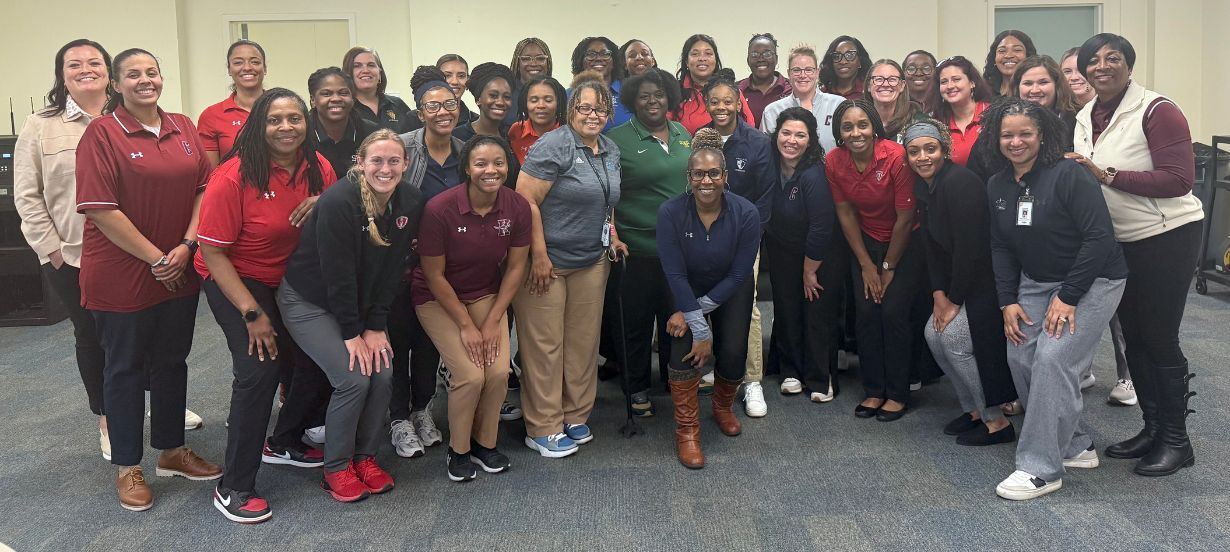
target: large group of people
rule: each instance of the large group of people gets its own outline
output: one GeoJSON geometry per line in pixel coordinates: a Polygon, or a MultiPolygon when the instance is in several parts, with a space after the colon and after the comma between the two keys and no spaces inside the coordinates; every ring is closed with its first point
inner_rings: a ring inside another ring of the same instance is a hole
{"type": "Polygon", "coordinates": [[[387,439],[400,457],[416,458],[445,439],[430,412],[439,377],[447,390],[447,476],[455,482],[507,471],[512,463],[497,447],[500,422],[524,418],[526,446],[546,458],[569,457],[597,436],[591,425],[600,367],[621,376],[630,416],[653,417],[653,356],[670,394],[679,463],[693,469],[704,467],[698,401],[707,394],[722,434],[740,435],[736,399],[750,418],[767,415],[763,380],[780,376],[780,393],[829,404],[838,393],[839,351],[857,362],[862,389],[854,415],[889,423],[905,416],[920,381],[948,375],[960,413],[939,430],[967,447],[1016,443],[1016,467],[995,489],[1001,498],[1027,500],[1059,489],[1067,470],[1098,467],[1099,453],[1081,416],[1095,350],[1109,326],[1120,358],[1112,402],[1140,406],[1145,424],[1137,436],[1101,449],[1107,457],[1135,459],[1138,475],[1167,476],[1195,462],[1186,427],[1191,374],[1178,339],[1203,219],[1187,122],[1173,101],[1132,79],[1135,51],[1126,37],[1100,33],[1056,60],[1040,54],[1023,31],[996,35],[981,70],[965,56],[938,59],[923,50],[874,61],[858,38],[840,35],[821,52],[806,44],[789,49],[780,74],[777,38],[760,32],[747,41],[747,77],[739,81],[708,34],[687,37],[674,75],[644,40],[586,36],[571,51],[571,82],[556,80],[552,52],[538,37],[516,43],[510,63],[470,63],[453,52],[413,71],[411,104],[387,93],[388,79],[377,51],[359,46],[307,77],[307,95],[264,85],[267,57],[261,45],[241,39],[225,52],[233,93],[193,119],[160,108],[163,81],[156,55],[135,47],[114,56],[93,40],[76,39],[57,51],[47,107],[29,117],[16,145],[16,199],[25,235],[71,315],[80,374],[99,425],[102,455],[118,468],[116,487],[121,507],[143,511],[154,504],[141,464],[146,415],[159,475],[218,481],[212,503],[228,520],[254,524],[272,516],[256,485],[261,463],[322,469],[320,486],[341,503],[391,491],[395,480],[375,459],[387,439]],[[187,407],[187,365],[201,289],[230,350],[233,372],[225,457],[216,465],[185,447],[185,431],[202,423],[187,407]],[[756,293],[761,271],[770,279],[774,317],[765,348],[756,293]]]}

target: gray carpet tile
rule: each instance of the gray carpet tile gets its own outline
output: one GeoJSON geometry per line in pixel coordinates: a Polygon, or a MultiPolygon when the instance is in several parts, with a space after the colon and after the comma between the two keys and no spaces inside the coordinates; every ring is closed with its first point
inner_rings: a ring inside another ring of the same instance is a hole
{"type": "MultiPolygon", "coordinates": [[[[499,446],[514,462],[511,471],[460,485],[446,480],[443,445],[414,460],[397,458],[387,444],[379,458],[398,481],[395,491],[352,505],[337,504],[318,488],[319,471],[264,465],[257,485],[274,509],[273,521],[248,528],[224,520],[210,505],[212,483],[151,476],[156,451],[148,450],[144,461],[156,499],[153,509],[139,514],[120,509],[115,499],[114,470],[98,454],[96,429],[73,361],[71,325],[0,329],[0,436],[0,483],[0,542],[20,551],[281,549],[288,550],[892,550],[1225,550],[1230,539],[1230,499],[1224,465],[1230,450],[1230,425],[1223,405],[1230,397],[1227,291],[1215,284],[1210,296],[1191,295],[1183,330],[1184,348],[1198,374],[1190,422],[1199,463],[1174,477],[1151,479],[1130,474],[1131,462],[1103,458],[1102,468],[1069,472],[1060,492],[1018,504],[996,498],[993,486],[1014,469],[1012,445],[973,449],[958,446],[939,430],[959,410],[949,384],[942,379],[914,393],[910,414],[890,424],[851,416],[861,392],[855,371],[840,374],[841,396],[825,406],[778,394],[776,377],[765,380],[769,417],[743,420],[743,435],[725,438],[710,420],[708,399],[702,399],[702,440],[708,463],[704,471],[685,470],[674,458],[669,394],[657,386],[650,395],[659,415],[638,421],[645,432],[628,440],[621,436],[623,401],[615,382],[602,382],[592,424],[597,438],[571,458],[548,461],[524,447],[521,422],[503,423],[499,446]]],[[[208,459],[222,460],[231,369],[222,336],[202,300],[189,373],[189,406],[205,418],[205,427],[187,434],[188,444],[208,459]]],[[[1115,378],[1110,344],[1104,337],[1096,358],[1097,385],[1086,392],[1086,412],[1099,447],[1135,433],[1140,411],[1104,403],[1115,378]]],[[[432,407],[443,430],[446,426],[443,390],[432,407]]],[[[767,341],[772,306],[764,302],[767,341]]]]}

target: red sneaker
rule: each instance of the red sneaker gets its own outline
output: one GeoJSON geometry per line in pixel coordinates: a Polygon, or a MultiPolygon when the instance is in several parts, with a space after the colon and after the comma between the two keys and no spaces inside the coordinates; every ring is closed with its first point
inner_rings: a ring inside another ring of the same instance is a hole
{"type": "Polygon", "coordinates": [[[368,497],[371,493],[368,487],[356,476],[354,463],[342,470],[330,473],[325,472],[320,486],[335,499],[341,502],[355,502],[368,497]]]}
{"type": "Polygon", "coordinates": [[[386,492],[390,490],[394,487],[394,481],[392,477],[376,463],[372,457],[368,457],[354,464],[354,468],[359,480],[361,480],[373,494],[378,494],[386,492]]]}

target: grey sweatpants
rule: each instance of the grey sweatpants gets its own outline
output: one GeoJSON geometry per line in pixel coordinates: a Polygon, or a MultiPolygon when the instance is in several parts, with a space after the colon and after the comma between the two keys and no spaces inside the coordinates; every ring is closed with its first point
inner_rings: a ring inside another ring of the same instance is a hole
{"type": "Polygon", "coordinates": [[[1075,307],[1076,334],[1069,334],[1066,324],[1059,339],[1046,336],[1044,329],[1045,316],[1050,303],[1062,286],[1062,282],[1047,283],[1037,282],[1022,274],[1018,294],[1018,301],[1033,325],[1019,324],[1027,339],[1020,345],[1007,344],[1007,358],[1017,390],[1026,412],[1016,451],[1016,468],[1049,482],[1060,479],[1064,473],[1062,459],[1074,457],[1092,445],[1082,416],[1083,402],[1080,386],[1082,371],[1090,362],[1122,296],[1125,280],[1097,279],[1075,307]]]}
{"type": "Polygon", "coordinates": [[[968,412],[978,411],[983,421],[992,421],[1004,416],[998,405],[987,406],[976,359],[965,306],[961,306],[957,315],[945,328],[943,333],[936,332],[934,324],[934,316],[930,317],[925,326],[924,335],[934,357],[945,374],[949,376],[963,411],[968,412]]]}
{"type": "Polygon", "coordinates": [[[357,365],[352,372],[349,368],[349,356],[337,320],[326,310],[304,299],[283,279],[277,295],[277,301],[286,327],[297,344],[325,373],[334,389],[326,415],[326,442],[324,446],[324,470],[330,473],[344,470],[355,455],[375,456],[386,431],[384,417],[390,402],[392,370],[387,368],[364,377],[357,365]]]}

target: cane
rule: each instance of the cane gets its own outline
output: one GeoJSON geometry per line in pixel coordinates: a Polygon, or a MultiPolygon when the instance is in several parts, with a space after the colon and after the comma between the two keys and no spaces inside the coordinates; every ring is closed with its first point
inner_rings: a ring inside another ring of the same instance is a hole
{"type": "Polygon", "coordinates": [[[624,275],[626,271],[626,257],[616,253],[615,262],[618,280],[616,286],[617,292],[616,301],[618,324],[618,344],[622,357],[619,361],[623,364],[621,372],[621,387],[625,397],[626,420],[620,432],[626,439],[645,432],[636,420],[633,414],[631,390],[629,386],[628,373],[630,367],[627,363],[627,353],[624,312],[622,298],[624,282],[624,275]]]}

